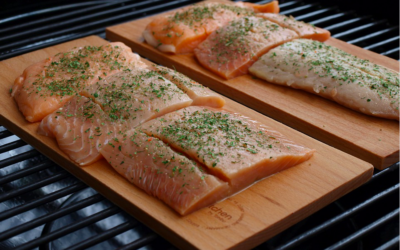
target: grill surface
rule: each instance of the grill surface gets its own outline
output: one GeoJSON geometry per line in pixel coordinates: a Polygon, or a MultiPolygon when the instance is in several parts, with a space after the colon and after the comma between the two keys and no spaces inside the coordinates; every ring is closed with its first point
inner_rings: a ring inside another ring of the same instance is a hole
{"type": "MultiPolygon", "coordinates": [[[[0,126],[0,249],[63,249],[67,247],[73,249],[175,249],[171,244],[108,201],[96,192],[39,153],[5,128],[0,126]]],[[[399,162],[382,171],[376,171],[371,181],[257,247],[259,249],[398,249],[399,242],[399,162]]],[[[105,27],[147,16],[196,2],[188,0],[164,1],[134,1],[130,0],[108,1],[48,1],[22,3],[18,1],[13,1],[0,11],[0,60],[9,58],[48,46],[90,35],[105,37],[105,27]]],[[[294,16],[299,19],[330,30],[334,37],[390,57],[399,60],[399,27],[389,23],[383,19],[377,19],[364,15],[359,16],[354,11],[358,7],[347,9],[341,5],[343,1],[338,1],[339,7],[328,3],[320,4],[315,1],[288,1],[280,1],[281,13],[294,16]]]]}

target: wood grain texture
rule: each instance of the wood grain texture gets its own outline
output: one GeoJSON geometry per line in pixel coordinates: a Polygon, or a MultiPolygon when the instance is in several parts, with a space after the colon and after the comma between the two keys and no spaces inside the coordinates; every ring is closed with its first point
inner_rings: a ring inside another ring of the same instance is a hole
{"type": "MultiPolygon", "coordinates": [[[[373,164],[378,169],[383,169],[399,161],[399,123],[395,121],[372,117],[351,110],[338,104],[307,92],[269,83],[263,80],[259,80],[247,75],[228,80],[222,78],[202,67],[192,54],[182,55],[171,55],[160,52],[143,41],[142,33],[147,24],[154,18],[154,16],[107,28],[105,36],[112,41],[122,41],[139,54],[155,62],[177,70],[218,92],[266,115],[341,150],[373,164]]],[[[394,60],[330,37],[326,43],[337,47],[350,53],[384,66],[399,72],[399,63],[394,60]]]]}
{"type": "Polygon", "coordinates": [[[223,201],[184,217],[180,216],[160,201],[141,191],[118,174],[103,160],[86,167],[80,167],[71,162],[66,155],[59,150],[55,140],[35,133],[39,123],[30,123],[25,120],[18,110],[14,100],[10,97],[9,90],[14,80],[29,65],[60,52],[66,51],[76,46],[105,44],[107,42],[99,37],[91,36],[20,56],[0,62],[0,102],[1,108],[0,123],[57,163],[155,231],[180,248],[191,249],[245,249],[253,247],[263,242],[313,213],[369,180],[373,172],[372,165],[309,137],[227,98],[226,110],[244,114],[252,119],[257,120],[284,134],[289,138],[303,145],[317,150],[315,154],[309,161],[260,181],[247,189],[223,201]]]}

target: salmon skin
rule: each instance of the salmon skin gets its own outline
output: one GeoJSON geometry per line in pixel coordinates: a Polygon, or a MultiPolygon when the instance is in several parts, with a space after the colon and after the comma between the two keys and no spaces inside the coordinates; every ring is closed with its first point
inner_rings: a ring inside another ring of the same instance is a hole
{"type": "Polygon", "coordinates": [[[218,28],[223,26],[232,21],[244,16],[252,16],[259,12],[270,12],[279,13],[279,8],[277,0],[272,2],[262,5],[238,2],[239,3],[229,3],[205,2],[184,8],[173,13],[165,15],[155,18],[152,22],[148,24],[143,33],[143,36],[147,43],[163,52],[167,52],[175,54],[191,53],[206,37],[218,28]]]}
{"type": "Polygon", "coordinates": [[[206,173],[201,165],[174,151],[167,145],[158,139],[147,135],[135,129],[133,129],[122,135],[120,135],[100,150],[101,153],[114,169],[137,187],[143,190],[148,194],[156,197],[168,205],[181,215],[185,215],[206,206],[210,205],[223,198],[227,195],[229,187],[227,183],[220,180],[214,176],[206,173]]]}
{"type": "Polygon", "coordinates": [[[175,110],[191,105],[192,101],[187,95],[174,84],[154,71],[146,69],[140,69],[136,68],[128,71],[118,73],[95,83],[84,90],[82,94],[91,98],[100,105],[107,115],[113,120],[131,128],[135,127],[143,122],[154,118],[175,110]]]}
{"type": "Polygon", "coordinates": [[[259,17],[264,18],[281,26],[290,29],[294,31],[298,34],[300,38],[305,38],[315,40],[322,42],[327,41],[330,37],[330,32],[324,29],[316,27],[314,25],[297,20],[291,16],[289,17],[282,15],[274,13],[260,13],[256,15],[259,17]]]}
{"type": "Polygon", "coordinates": [[[206,68],[212,71],[226,79],[230,79],[242,75],[247,74],[249,67],[262,55],[272,48],[299,36],[293,31],[282,27],[265,19],[258,17],[244,17],[229,23],[229,24],[215,31],[203,42],[195,49],[195,55],[199,62],[206,68]]]}
{"type": "Polygon", "coordinates": [[[141,130],[150,136],[157,137],[175,149],[205,165],[210,173],[225,181],[230,183],[230,192],[234,193],[265,177],[288,168],[307,160],[313,155],[314,151],[289,141],[281,134],[243,116],[218,109],[192,106],[165,115],[140,125],[141,130]]]}
{"type": "Polygon", "coordinates": [[[155,65],[150,66],[155,70],[161,75],[177,85],[180,89],[188,95],[193,101],[192,106],[207,106],[217,108],[221,108],[225,105],[225,101],[223,97],[206,87],[183,74],[174,70],[161,66],[155,65]]]}
{"type": "Polygon", "coordinates": [[[297,39],[271,50],[257,61],[250,69],[250,73],[257,77],[276,84],[285,85],[310,92],[334,101],[342,105],[354,110],[368,115],[390,119],[399,120],[399,77],[397,73],[378,65],[369,62],[356,57],[338,49],[320,42],[306,39],[297,39]]]}
{"type": "Polygon", "coordinates": [[[139,56],[132,53],[131,49],[126,46],[122,43],[117,42],[108,44],[103,46],[88,46],[77,48],[65,53],[60,53],[55,56],[34,64],[25,69],[22,75],[15,80],[11,94],[14,98],[20,110],[28,121],[35,122],[42,120],[47,115],[61,107],[75,95],[79,93],[84,87],[92,84],[100,79],[131,67],[147,67],[140,60],[139,56]]]}
{"type": "Polygon", "coordinates": [[[38,134],[56,138],[58,144],[61,150],[68,155],[70,159],[82,166],[91,164],[102,158],[98,150],[107,143],[112,138],[116,137],[123,129],[117,124],[113,123],[96,103],[86,97],[80,96],[74,96],[62,107],[45,117],[41,122],[38,129],[38,134]]]}

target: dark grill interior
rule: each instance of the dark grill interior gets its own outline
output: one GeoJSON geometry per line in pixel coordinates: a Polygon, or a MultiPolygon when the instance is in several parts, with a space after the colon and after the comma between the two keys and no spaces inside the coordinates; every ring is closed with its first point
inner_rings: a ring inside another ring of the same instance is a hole
{"type": "MultiPolygon", "coordinates": [[[[100,195],[95,191],[49,160],[5,128],[0,126],[0,249],[63,249],[67,247],[71,249],[174,249],[174,246],[100,195]]],[[[399,244],[399,162],[382,171],[376,171],[371,181],[257,247],[259,249],[397,249],[399,244]]],[[[0,61],[9,58],[45,47],[90,35],[97,35],[105,38],[105,27],[110,26],[186,5],[197,1],[182,0],[170,1],[103,1],[33,1],[23,4],[19,1],[10,1],[0,11],[0,61]]],[[[394,23],[372,13],[365,13],[365,8],[353,3],[346,7],[345,1],[329,2],[281,0],[281,14],[292,15],[299,19],[330,30],[334,37],[392,58],[399,61],[399,27],[394,23]]],[[[398,2],[387,1],[394,6],[388,11],[398,16],[398,2]]]]}

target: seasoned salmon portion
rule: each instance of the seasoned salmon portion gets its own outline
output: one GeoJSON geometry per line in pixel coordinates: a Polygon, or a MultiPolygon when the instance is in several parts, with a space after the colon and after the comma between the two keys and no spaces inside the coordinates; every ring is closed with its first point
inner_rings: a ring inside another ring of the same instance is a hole
{"type": "Polygon", "coordinates": [[[210,173],[227,182],[231,185],[231,192],[236,192],[265,177],[293,166],[307,160],[313,155],[314,151],[299,145],[287,139],[281,134],[244,116],[217,109],[195,106],[191,106],[147,122],[141,125],[140,129],[148,135],[159,138],[180,152],[193,158],[205,165],[210,173]]]}
{"type": "Polygon", "coordinates": [[[177,85],[180,89],[188,95],[193,101],[192,106],[207,106],[211,107],[220,108],[225,105],[225,101],[222,96],[212,91],[208,88],[191,79],[183,74],[174,70],[161,66],[155,65],[151,66],[161,75],[177,85]]]}
{"type": "Polygon", "coordinates": [[[330,32],[324,29],[316,27],[311,24],[300,21],[298,21],[294,18],[292,16],[288,17],[287,16],[274,13],[261,13],[256,15],[259,17],[264,18],[281,26],[292,30],[296,32],[301,38],[305,38],[315,40],[322,42],[327,41],[330,37],[330,32]]]}
{"type": "Polygon", "coordinates": [[[343,52],[337,53],[338,50],[319,42],[302,39],[298,39],[273,49],[259,59],[250,69],[250,73],[269,82],[304,90],[334,101],[353,110],[369,115],[390,119],[399,120],[399,77],[392,72],[385,79],[385,74],[377,76],[383,72],[390,72],[381,66],[377,67],[377,71],[366,69],[370,66],[363,67],[362,60],[343,52]]]}
{"type": "Polygon", "coordinates": [[[82,96],[74,96],[62,107],[45,117],[41,122],[38,129],[38,134],[56,138],[58,144],[61,150],[68,155],[71,160],[81,165],[89,165],[102,158],[98,150],[107,143],[112,138],[116,137],[117,133],[121,131],[121,127],[110,120],[104,113],[98,105],[87,98],[82,96]]]}
{"type": "Polygon", "coordinates": [[[138,55],[132,53],[131,49],[122,43],[117,42],[101,46],[88,46],[77,48],[65,53],[61,53],[34,64],[25,69],[22,75],[17,78],[14,83],[11,94],[14,98],[20,110],[28,121],[35,122],[42,120],[47,115],[61,107],[84,87],[92,84],[102,78],[114,74],[127,68],[138,67],[146,67],[138,55]]]}
{"type": "Polygon", "coordinates": [[[125,134],[119,136],[99,151],[115,170],[133,184],[147,193],[161,200],[181,215],[185,215],[204,207],[210,205],[227,196],[229,188],[228,184],[209,174],[205,171],[201,165],[174,151],[168,146],[157,138],[150,137],[134,128],[125,134]]]}
{"type": "Polygon", "coordinates": [[[215,31],[203,42],[195,49],[195,55],[199,62],[206,68],[212,71],[226,79],[230,79],[242,75],[247,74],[249,67],[262,55],[272,48],[286,42],[298,37],[294,31],[287,29],[265,19],[257,17],[245,17],[238,20],[230,22],[229,24],[215,31]]]}
{"type": "Polygon", "coordinates": [[[301,39],[293,42],[290,46],[292,50],[302,53],[306,53],[312,51],[316,54],[325,57],[328,61],[335,60],[341,63],[354,67],[363,71],[371,75],[378,77],[389,84],[400,86],[399,73],[380,65],[374,64],[368,60],[359,58],[335,47],[322,43],[306,39],[301,39]]]}
{"type": "Polygon", "coordinates": [[[180,9],[176,12],[155,18],[151,23],[149,23],[143,33],[143,36],[147,43],[163,52],[167,52],[177,54],[188,53],[192,52],[195,47],[207,38],[207,36],[220,27],[224,26],[229,22],[244,16],[253,16],[257,12],[279,12],[278,1],[274,1],[260,6],[255,4],[244,3],[240,2],[236,3],[229,3],[205,2],[180,9]]]}
{"type": "Polygon", "coordinates": [[[105,112],[113,121],[118,122],[132,128],[148,120],[162,115],[169,112],[191,105],[192,101],[188,95],[187,95],[174,84],[154,71],[146,69],[132,69],[132,70],[115,74],[110,77],[104,79],[93,84],[83,91],[82,94],[91,98],[100,105],[105,112]]]}

